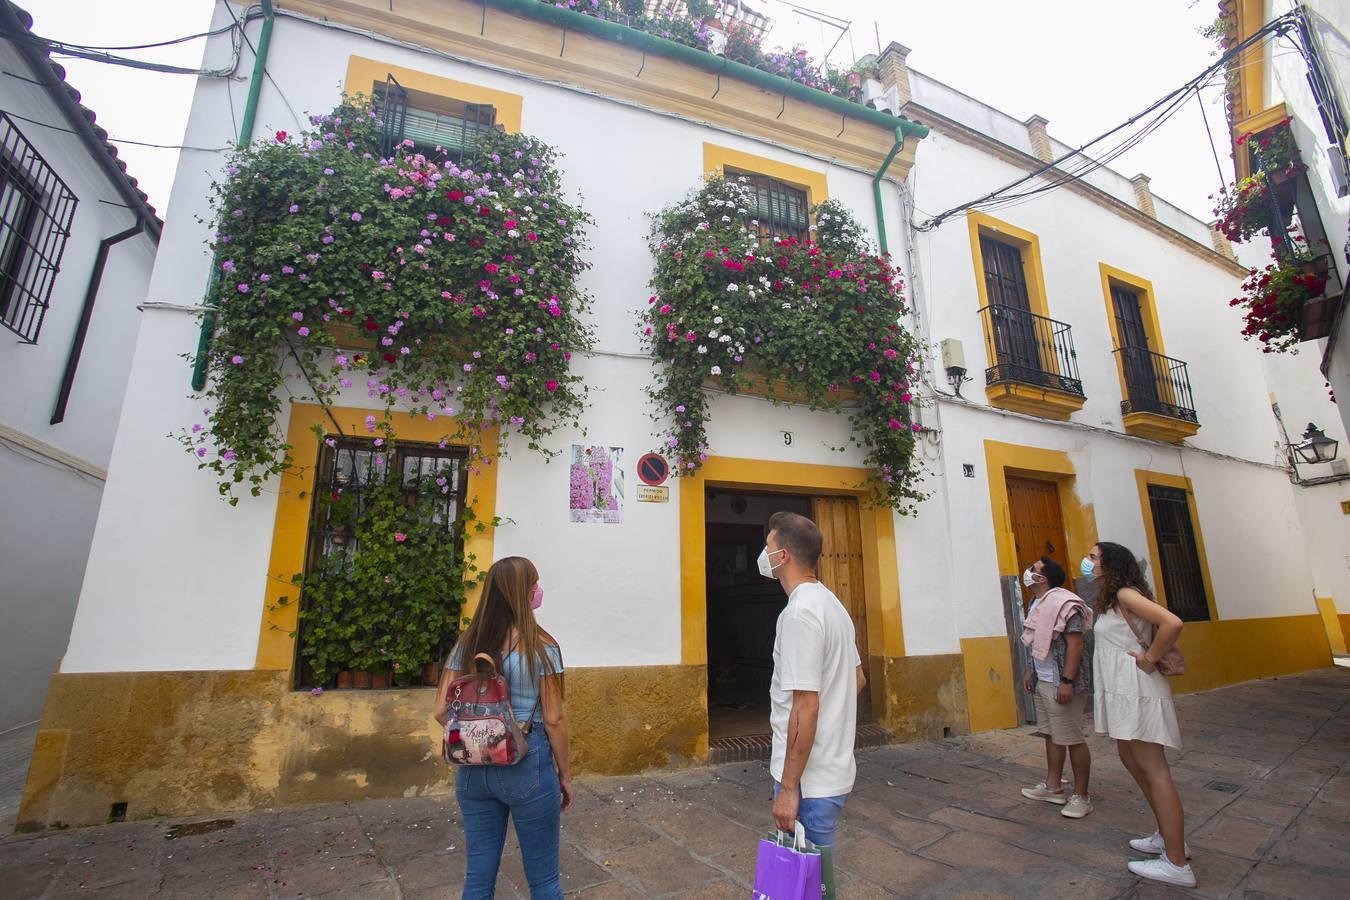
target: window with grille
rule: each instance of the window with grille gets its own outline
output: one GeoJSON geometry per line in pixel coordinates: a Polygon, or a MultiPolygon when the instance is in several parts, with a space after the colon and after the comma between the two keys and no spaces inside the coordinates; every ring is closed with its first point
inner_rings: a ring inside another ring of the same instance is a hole
{"type": "Polygon", "coordinates": [[[792,238],[805,242],[809,237],[809,202],[807,192],[803,189],[764,175],[727,168],[724,176],[729,180],[743,180],[751,195],[751,204],[745,217],[746,226],[758,235],[761,246],[771,246],[774,240],[792,238]]]}
{"type": "Polygon", "coordinates": [[[1159,557],[1160,578],[1168,608],[1184,621],[1202,621],[1210,618],[1204,575],[1200,559],[1186,490],[1154,484],[1149,484],[1148,493],[1159,557]]]}
{"type": "Polygon", "coordinates": [[[7,114],[0,112],[0,323],[28,343],[37,342],[70,229],[77,201],[76,197],[27,140],[7,114]]]}
{"type": "MultiPolygon", "coordinates": [[[[344,578],[355,569],[361,547],[353,526],[363,510],[363,494],[371,485],[387,483],[383,479],[398,479],[408,505],[431,496],[430,515],[433,523],[444,528],[445,541],[439,552],[458,555],[463,552],[460,518],[466,502],[467,452],[461,448],[402,442],[391,452],[376,446],[371,439],[338,439],[333,446],[322,445],[316,469],[305,562],[306,576],[319,572],[325,578],[344,578]],[[342,496],[351,502],[339,505],[323,501],[342,496]]],[[[297,637],[296,689],[326,686],[318,683],[303,654],[305,621],[302,615],[297,637]]],[[[447,633],[431,652],[428,664],[446,658],[454,638],[447,633]]],[[[307,602],[302,591],[302,604],[307,602]]]]}
{"type": "Polygon", "coordinates": [[[430,158],[462,162],[466,153],[474,147],[483,136],[494,130],[500,130],[496,123],[496,110],[492,105],[471,103],[404,88],[390,74],[384,83],[376,85],[374,91],[374,107],[382,123],[382,153],[387,157],[400,142],[412,139],[415,149],[430,158]]]}

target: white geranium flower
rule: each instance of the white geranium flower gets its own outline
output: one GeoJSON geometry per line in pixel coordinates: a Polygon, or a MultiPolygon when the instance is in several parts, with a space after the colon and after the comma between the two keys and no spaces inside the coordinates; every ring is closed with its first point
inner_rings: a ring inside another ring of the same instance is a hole
{"type": "Polygon", "coordinates": [[[721,221],[725,223],[729,223],[732,221],[730,216],[726,215],[721,216],[721,221]]]}
{"type": "Polygon", "coordinates": [[[726,290],[729,292],[735,292],[739,290],[739,286],[735,283],[727,284],[726,290]]]}
{"type": "Polygon", "coordinates": [[[718,338],[719,334],[717,330],[713,328],[708,334],[708,338],[718,338]]]}
{"type": "Polygon", "coordinates": [[[782,310],[792,310],[792,304],[786,302],[782,304],[782,310]]]}
{"type": "Polygon", "coordinates": [[[724,343],[729,343],[732,339],[730,335],[725,335],[725,334],[719,337],[719,342],[724,343]]]}
{"type": "Polygon", "coordinates": [[[703,345],[699,345],[696,351],[700,354],[705,354],[708,352],[708,348],[703,345]]]}
{"type": "Polygon", "coordinates": [[[719,325],[723,323],[723,317],[718,316],[713,319],[714,324],[719,325]]]}
{"type": "Polygon", "coordinates": [[[722,373],[721,367],[716,365],[711,367],[710,374],[716,376],[720,376],[722,373]]]}

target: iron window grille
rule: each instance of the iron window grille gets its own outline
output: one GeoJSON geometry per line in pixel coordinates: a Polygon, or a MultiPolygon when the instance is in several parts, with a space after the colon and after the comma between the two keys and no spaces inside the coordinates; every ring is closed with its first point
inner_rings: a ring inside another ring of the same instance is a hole
{"type": "MultiPolygon", "coordinates": [[[[340,570],[350,571],[360,548],[350,520],[334,520],[329,506],[320,502],[320,498],[339,492],[356,497],[354,519],[363,508],[362,493],[368,485],[388,477],[400,477],[403,488],[411,497],[431,479],[445,477],[449,490],[441,495],[433,521],[444,526],[447,544],[444,552],[463,554],[462,533],[457,526],[466,503],[467,475],[467,450],[455,447],[441,448],[435,444],[401,443],[391,452],[384,452],[368,439],[339,438],[333,448],[322,443],[318,456],[305,559],[305,574],[313,573],[320,562],[336,556],[342,559],[340,570]]],[[[306,659],[300,651],[304,641],[304,618],[297,627],[295,667],[297,690],[333,686],[333,681],[322,684],[317,682],[306,659]]],[[[444,659],[451,649],[450,635],[446,635],[433,649],[431,663],[444,659]]]]}
{"type": "Polygon", "coordinates": [[[1160,576],[1168,608],[1184,621],[1204,621],[1210,618],[1206,589],[1187,494],[1183,489],[1151,484],[1147,488],[1159,555],[1160,576]]]}
{"type": "Polygon", "coordinates": [[[399,84],[391,73],[383,84],[376,85],[373,105],[381,123],[381,153],[388,158],[402,141],[411,140],[417,150],[430,158],[462,164],[465,156],[488,133],[501,130],[496,121],[496,110],[491,104],[476,104],[419,94],[413,95],[399,84]]]}
{"type": "Polygon", "coordinates": [[[1141,413],[1153,413],[1171,418],[1194,423],[1198,422],[1189,380],[1187,363],[1140,347],[1124,346],[1116,351],[1121,357],[1128,397],[1121,404],[1122,414],[1141,413]]]}
{"type": "Polygon", "coordinates": [[[49,305],[50,296],[70,231],[77,200],[73,193],[30,143],[6,113],[0,112],[0,322],[27,343],[36,343],[49,305]]]}
{"type": "Polygon", "coordinates": [[[756,235],[761,246],[771,246],[775,240],[790,239],[806,242],[809,238],[810,231],[808,194],[805,190],[767,176],[727,168],[724,173],[727,180],[742,180],[752,197],[743,222],[756,235]]]}
{"type": "Polygon", "coordinates": [[[981,310],[984,326],[987,359],[992,363],[986,370],[986,385],[1010,383],[1044,387],[1082,397],[1084,393],[1078,369],[1071,328],[1068,324],[1015,307],[1000,305],[991,305],[981,310]]]}

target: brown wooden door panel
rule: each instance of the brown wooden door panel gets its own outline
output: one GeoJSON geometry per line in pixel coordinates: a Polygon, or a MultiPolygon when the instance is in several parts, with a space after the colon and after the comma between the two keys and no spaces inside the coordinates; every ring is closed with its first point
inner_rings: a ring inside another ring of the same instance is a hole
{"type": "MultiPolygon", "coordinates": [[[[866,672],[869,658],[866,616],[866,602],[859,505],[855,498],[814,497],[812,517],[822,532],[822,554],[816,571],[820,581],[837,596],[849,614],[854,626],[856,646],[866,672]]],[[[870,719],[870,693],[866,691],[859,698],[858,716],[860,721],[870,719]]]]}
{"type": "MultiPolygon", "coordinates": [[[[1042,556],[1048,556],[1069,571],[1068,550],[1056,483],[1028,478],[1007,476],[1009,511],[1015,544],[1019,574],[1042,556]]],[[[1024,589],[1024,607],[1029,601],[1030,594],[1024,589]]]]}

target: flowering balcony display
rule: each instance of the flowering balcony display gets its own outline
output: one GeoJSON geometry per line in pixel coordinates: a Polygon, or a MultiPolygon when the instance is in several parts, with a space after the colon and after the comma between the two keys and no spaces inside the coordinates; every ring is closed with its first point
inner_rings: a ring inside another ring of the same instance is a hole
{"type": "Polygon", "coordinates": [[[911,417],[916,392],[918,343],[899,323],[905,311],[901,274],[865,240],[861,228],[843,204],[830,200],[813,207],[815,241],[764,236],[755,217],[756,199],[742,178],[730,180],[715,175],[686,200],[657,213],[649,244],[656,259],[651,296],[640,325],[646,345],[663,364],[650,391],[658,421],[665,423],[662,451],[673,457],[676,474],[692,474],[708,456],[707,430],[710,411],[705,386],[710,380],[728,394],[763,385],[770,400],[803,402],[813,409],[841,410],[845,392],[851,394],[852,437],[874,474],[875,500],[906,512],[923,496],[917,486],[921,468],[913,453],[920,428],[911,417]]]}
{"type": "Polygon", "coordinates": [[[383,127],[369,103],[359,97],[347,99],[333,114],[313,117],[311,129],[294,136],[281,131],[238,152],[215,187],[217,276],[209,299],[217,323],[207,352],[209,379],[203,420],[180,437],[192,453],[220,479],[220,492],[234,503],[239,485],[257,496],[265,479],[286,470],[294,462],[280,417],[288,377],[301,377],[315,402],[374,406],[364,432],[396,440],[395,409],[445,423],[445,440],[476,446],[485,429],[519,437],[534,451],[559,424],[578,420],[586,390],[568,366],[573,352],[589,346],[591,335],[581,318],[589,300],[578,287],[587,215],[563,195],[553,150],[528,136],[485,129],[455,162],[440,150],[402,141],[382,155],[383,127]]]}

